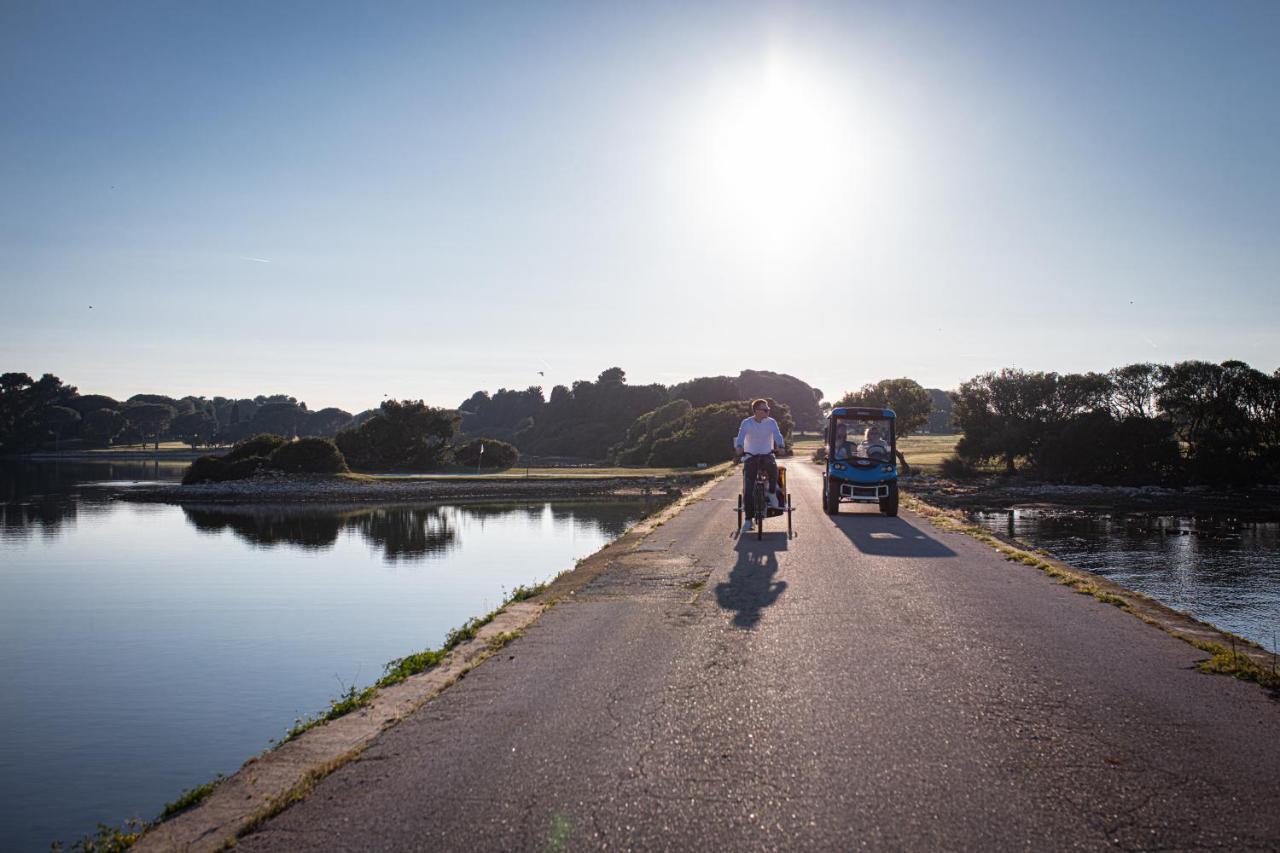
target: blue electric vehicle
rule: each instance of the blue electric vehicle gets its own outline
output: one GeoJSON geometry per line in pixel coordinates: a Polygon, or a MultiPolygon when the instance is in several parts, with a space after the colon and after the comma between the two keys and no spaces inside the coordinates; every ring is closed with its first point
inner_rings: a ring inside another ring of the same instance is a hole
{"type": "Polygon", "coordinates": [[[858,407],[836,407],[831,410],[826,427],[827,461],[823,476],[823,510],[831,515],[837,515],[842,502],[877,504],[883,515],[897,516],[899,501],[895,425],[896,415],[892,410],[858,407]]]}

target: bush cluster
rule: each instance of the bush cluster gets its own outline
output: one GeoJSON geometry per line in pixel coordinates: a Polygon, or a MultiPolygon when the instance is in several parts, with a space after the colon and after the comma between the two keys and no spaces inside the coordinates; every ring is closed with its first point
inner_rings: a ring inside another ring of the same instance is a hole
{"type": "Polygon", "coordinates": [[[261,434],[239,441],[227,454],[202,456],[193,461],[185,473],[182,481],[184,485],[246,479],[268,470],[295,473],[328,474],[345,472],[349,470],[342,454],[332,439],[312,437],[290,442],[278,435],[261,434]]]}
{"type": "Polygon", "coordinates": [[[518,461],[519,452],[516,447],[508,443],[494,439],[474,439],[455,446],[454,457],[458,464],[472,468],[478,467],[497,470],[510,468],[518,461]]]}
{"type": "Polygon", "coordinates": [[[319,437],[306,437],[279,447],[269,456],[269,467],[287,473],[345,473],[349,471],[345,458],[333,440],[319,437]]]}

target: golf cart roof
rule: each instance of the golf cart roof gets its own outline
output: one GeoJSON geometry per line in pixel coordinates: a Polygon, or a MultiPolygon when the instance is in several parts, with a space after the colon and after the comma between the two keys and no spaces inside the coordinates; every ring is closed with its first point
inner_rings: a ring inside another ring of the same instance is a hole
{"type": "Polygon", "coordinates": [[[835,418],[840,417],[866,419],[896,419],[895,411],[889,409],[882,409],[858,407],[836,407],[831,410],[830,417],[835,418]]]}

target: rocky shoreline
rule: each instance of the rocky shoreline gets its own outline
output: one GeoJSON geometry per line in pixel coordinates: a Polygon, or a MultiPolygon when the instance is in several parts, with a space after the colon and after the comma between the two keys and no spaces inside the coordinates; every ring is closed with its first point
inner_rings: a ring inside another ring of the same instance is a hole
{"type": "Polygon", "coordinates": [[[1177,488],[1154,486],[1135,487],[1094,485],[1086,486],[1062,485],[1034,482],[1002,482],[995,479],[971,482],[959,482],[923,475],[903,483],[906,491],[935,505],[970,511],[1005,510],[1011,508],[1066,508],[1101,512],[1204,515],[1228,515],[1242,519],[1273,521],[1280,519],[1280,487],[1270,486],[1233,490],[1196,486],[1177,488]]]}
{"type": "Polygon", "coordinates": [[[260,477],[223,483],[144,485],[115,493],[115,499],[136,503],[277,504],[407,503],[446,500],[480,500],[596,498],[676,497],[707,479],[691,475],[668,477],[537,478],[379,479],[362,480],[337,476],[280,476],[260,477]]]}

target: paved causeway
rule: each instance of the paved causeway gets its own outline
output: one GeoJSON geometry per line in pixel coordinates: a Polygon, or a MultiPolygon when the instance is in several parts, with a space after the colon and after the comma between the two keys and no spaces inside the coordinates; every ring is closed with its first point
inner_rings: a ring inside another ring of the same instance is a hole
{"type": "Polygon", "coordinates": [[[940,532],[909,512],[894,520],[848,507],[838,519],[820,512],[818,468],[792,459],[797,537],[787,541],[781,521],[771,519],[765,540],[730,537],[737,480],[731,477],[656,532],[573,600],[556,606],[505,651],[377,740],[360,758],[322,781],[309,796],[240,842],[241,851],[287,850],[868,849],[883,850],[1280,849],[1280,704],[1258,686],[1194,671],[1202,653],[1110,606],[1080,595],[960,534],[940,532]]]}

